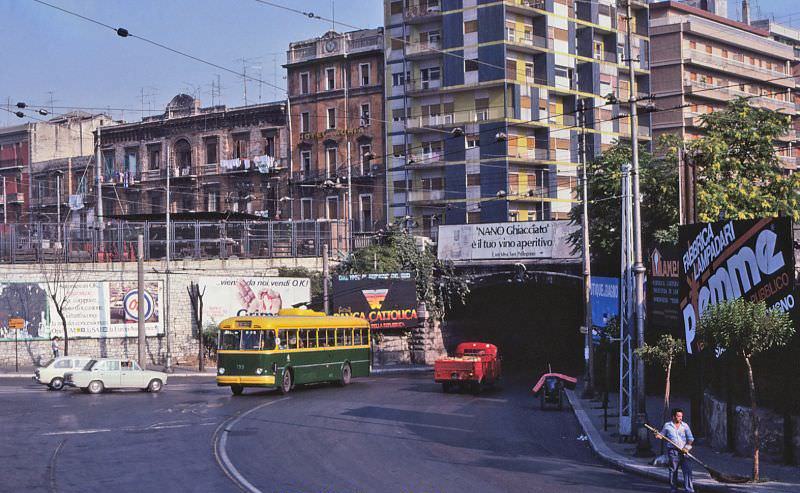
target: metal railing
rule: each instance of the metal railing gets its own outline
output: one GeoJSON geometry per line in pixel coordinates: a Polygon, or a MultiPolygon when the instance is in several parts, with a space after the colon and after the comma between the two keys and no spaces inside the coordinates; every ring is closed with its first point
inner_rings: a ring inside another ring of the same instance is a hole
{"type": "MultiPolygon", "coordinates": [[[[345,221],[245,221],[239,222],[175,221],[170,224],[170,256],[172,260],[194,259],[321,257],[323,245],[327,244],[332,255],[345,254],[352,246],[345,221]]],[[[144,236],[146,261],[166,258],[166,222],[143,222],[115,221],[107,224],[102,232],[93,227],[66,224],[59,228],[57,223],[40,223],[0,225],[0,263],[79,262],[135,262],[138,234],[144,236]]],[[[362,238],[361,243],[368,241],[362,238]]]]}

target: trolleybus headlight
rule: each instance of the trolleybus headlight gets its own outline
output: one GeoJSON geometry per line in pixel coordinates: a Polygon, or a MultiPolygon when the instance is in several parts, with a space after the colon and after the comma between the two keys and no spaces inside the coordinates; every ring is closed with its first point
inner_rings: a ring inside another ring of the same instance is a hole
{"type": "Polygon", "coordinates": [[[218,369],[218,373],[221,375],[225,373],[225,368],[221,367],[218,369]]]}
{"type": "Polygon", "coordinates": [[[255,371],[257,375],[261,375],[262,374],[264,370],[261,368],[257,368],[256,371],[255,371]]]}

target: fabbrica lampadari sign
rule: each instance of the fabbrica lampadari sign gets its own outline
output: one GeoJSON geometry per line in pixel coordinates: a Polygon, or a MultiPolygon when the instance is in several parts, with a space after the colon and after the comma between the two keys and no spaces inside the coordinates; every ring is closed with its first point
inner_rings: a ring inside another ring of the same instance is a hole
{"type": "Polygon", "coordinates": [[[579,254],[574,252],[568,237],[579,227],[566,220],[558,221],[513,222],[454,225],[444,225],[439,227],[438,242],[438,258],[457,261],[483,260],[548,259],[574,259],[579,254]]]}
{"type": "Polygon", "coordinates": [[[753,220],[724,221],[688,225],[679,227],[680,267],[680,305],[688,352],[691,353],[694,347],[697,324],[703,313],[709,306],[725,301],[743,297],[754,302],[765,301],[767,305],[788,312],[793,312],[796,302],[794,295],[794,262],[791,221],[787,218],[764,218],[753,220]]]}

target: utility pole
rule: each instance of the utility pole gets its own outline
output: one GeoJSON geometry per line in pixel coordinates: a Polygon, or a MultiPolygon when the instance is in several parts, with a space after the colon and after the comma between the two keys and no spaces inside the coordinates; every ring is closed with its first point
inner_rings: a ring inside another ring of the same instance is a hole
{"type": "MultiPolygon", "coordinates": [[[[632,157],[631,175],[632,185],[633,252],[634,256],[635,294],[634,308],[636,335],[636,347],[641,348],[644,344],[644,280],[645,268],[643,263],[642,246],[641,223],[638,136],[637,106],[635,84],[635,73],[632,46],[632,13],[630,0],[626,0],[626,28],[627,60],[629,72],[629,103],[632,157]]],[[[636,377],[635,398],[637,448],[636,453],[640,456],[648,456],[653,455],[649,441],[649,434],[643,426],[646,420],[645,370],[644,363],[638,355],[634,360],[636,377]]]]}
{"type": "Polygon", "coordinates": [[[172,368],[172,364],[170,324],[170,251],[171,231],[170,215],[171,211],[170,188],[170,179],[172,171],[169,150],[169,145],[165,142],[166,180],[166,211],[165,215],[166,237],[166,255],[165,286],[166,290],[165,297],[165,309],[166,313],[165,326],[166,348],[166,371],[171,372],[172,368]]]}
{"type": "Polygon", "coordinates": [[[62,173],[58,170],[56,173],[56,187],[57,209],[57,239],[58,243],[63,245],[62,240],[61,214],[61,177],[62,173]]]}
{"type": "Polygon", "coordinates": [[[344,89],[345,111],[345,137],[347,140],[346,152],[347,168],[347,214],[346,231],[347,251],[350,252],[352,248],[353,225],[352,208],[352,174],[351,151],[351,138],[348,134],[349,122],[349,78],[350,76],[348,55],[347,51],[349,39],[346,34],[342,40],[344,49],[343,60],[344,89]]]}
{"type": "Polygon", "coordinates": [[[102,185],[101,145],[101,136],[102,120],[97,129],[97,135],[95,165],[96,197],[96,205],[97,223],[99,239],[99,252],[101,253],[105,251],[104,238],[104,227],[103,208],[102,185]]]}
{"type": "Polygon", "coordinates": [[[588,209],[588,183],[586,151],[585,114],[585,100],[579,98],[577,101],[580,123],[579,150],[582,173],[581,172],[582,190],[582,237],[584,294],[584,324],[586,329],[584,353],[585,367],[585,384],[583,398],[591,398],[594,394],[594,365],[591,296],[591,266],[588,209]]]}
{"type": "Polygon", "coordinates": [[[323,273],[323,293],[324,311],[326,315],[330,315],[329,308],[329,284],[330,280],[329,263],[329,259],[328,244],[324,243],[322,251],[323,273]]]}
{"type": "Polygon", "coordinates": [[[137,305],[138,347],[138,362],[142,369],[146,369],[146,343],[145,320],[144,295],[145,287],[144,264],[144,242],[143,235],[139,233],[138,238],[137,261],[137,305]]]}
{"type": "Polygon", "coordinates": [[[7,202],[6,181],[6,177],[4,176],[3,175],[2,180],[3,208],[3,220],[4,224],[8,224],[7,209],[7,202]]]}

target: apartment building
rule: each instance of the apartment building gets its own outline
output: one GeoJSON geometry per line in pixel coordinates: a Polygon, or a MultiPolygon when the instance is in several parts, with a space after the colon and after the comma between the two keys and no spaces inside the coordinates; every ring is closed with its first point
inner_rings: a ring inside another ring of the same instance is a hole
{"type": "Polygon", "coordinates": [[[200,101],[186,94],[178,94],[169,102],[163,114],[143,118],[140,122],[127,123],[101,129],[99,136],[101,152],[101,175],[104,216],[164,215],[166,208],[166,177],[170,174],[170,212],[236,212],[272,218],[282,218],[280,198],[286,194],[285,184],[280,178],[288,163],[288,135],[286,129],[286,103],[279,102],[229,108],[223,105],[201,107],[200,101]]]}
{"type": "Polygon", "coordinates": [[[87,195],[88,185],[94,175],[89,167],[89,159],[94,154],[93,132],[98,126],[115,124],[106,114],[91,114],[83,112],[70,112],[47,120],[0,128],[0,176],[5,187],[4,193],[0,199],[0,205],[3,209],[3,219],[9,223],[33,221],[54,222],[58,220],[57,210],[61,207],[65,213],[61,220],[91,222],[94,201],[87,195]],[[73,216],[66,216],[71,203],[75,212],[73,216]]]}
{"type": "MultiPolygon", "coordinates": [[[[772,39],[768,30],[728,19],[672,0],[650,4],[650,19],[652,88],[657,106],[662,110],[652,115],[653,135],[674,134],[685,139],[692,139],[702,134],[700,116],[723,107],[735,97],[746,97],[753,106],[770,109],[789,115],[797,123],[797,111],[793,93],[796,87],[797,56],[792,46],[772,39]],[[669,108],[676,108],[670,111],[662,111],[669,108]]],[[[796,130],[782,137],[783,142],[777,149],[786,167],[795,168],[797,159],[795,153],[796,130]]]]}
{"type": "Polygon", "coordinates": [[[354,232],[372,232],[385,224],[385,169],[383,81],[384,71],[384,44],[383,30],[378,28],[341,33],[330,31],[320,37],[291,43],[287,55],[287,84],[291,111],[290,116],[292,164],[289,177],[293,219],[298,220],[352,220],[354,232]]]}
{"type": "MultiPolygon", "coordinates": [[[[385,0],[386,51],[386,111],[392,120],[387,126],[387,146],[392,155],[388,182],[390,218],[404,218],[421,233],[432,234],[438,224],[564,219],[577,201],[580,124],[577,117],[579,101],[583,103],[588,160],[617,140],[631,137],[625,107],[612,100],[627,101],[629,90],[626,47],[627,13],[611,0],[588,2],[572,0],[507,0],[492,2],[473,0],[385,0]]],[[[635,94],[646,95],[649,91],[648,3],[631,1],[632,56],[635,69],[635,94]]],[[[649,138],[648,118],[640,116],[638,134],[644,139],[649,138]]]]}

